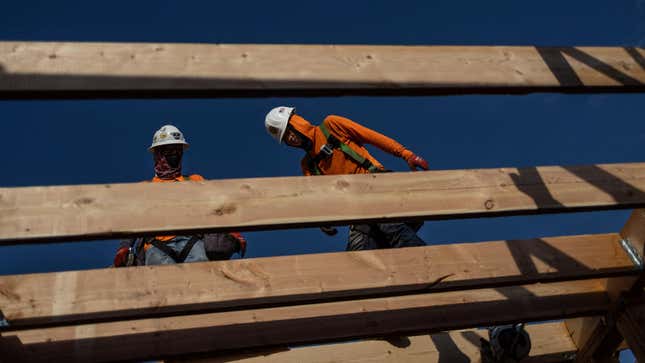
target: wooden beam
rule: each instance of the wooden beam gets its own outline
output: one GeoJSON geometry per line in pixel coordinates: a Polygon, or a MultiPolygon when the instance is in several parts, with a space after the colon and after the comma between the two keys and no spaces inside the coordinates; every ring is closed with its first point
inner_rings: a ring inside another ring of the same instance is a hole
{"type": "Polygon", "coordinates": [[[565,47],[490,46],[413,46],[204,44],[82,43],[58,42],[0,42],[0,98],[70,98],[215,97],[333,96],[342,95],[439,95],[478,93],[580,92],[643,92],[645,81],[645,49],[633,47],[565,47]]]}
{"type": "Polygon", "coordinates": [[[604,279],[598,279],[447,292],[291,306],[161,318],[2,332],[0,336],[0,352],[11,361],[85,361],[140,360],[175,356],[181,354],[310,343],[378,336],[418,334],[501,324],[520,321],[541,321],[575,316],[594,315],[604,312],[609,306],[604,279]]]}
{"type": "Polygon", "coordinates": [[[460,218],[645,207],[645,163],[625,163],[570,167],[509,168],[350,175],[240,179],[185,183],[146,183],[10,188],[0,188],[0,244],[8,244],[114,238],[140,235],[236,230],[259,230],[395,220],[460,218]]]}
{"type": "Polygon", "coordinates": [[[568,328],[574,342],[579,349],[576,354],[575,363],[602,363],[617,362],[617,350],[627,349],[621,346],[622,338],[611,321],[604,317],[587,317],[567,320],[565,324],[568,328]]]}
{"type": "MultiPolygon", "coordinates": [[[[642,268],[639,276],[627,276],[623,278],[610,280],[606,288],[610,299],[614,302],[614,307],[611,312],[612,316],[571,319],[566,322],[575,343],[579,348],[576,361],[580,363],[593,362],[603,362],[612,356],[623,340],[614,320],[622,295],[632,289],[637,281],[643,277],[642,268]]],[[[629,241],[629,243],[642,262],[644,256],[643,251],[645,243],[645,209],[634,210],[619,235],[622,240],[629,241]]]]}
{"type": "MultiPolygon", "coordinates": [[[[404,336],[381,339],[292,348],[286,347],[218,355],[210,357],[166,360],[166,363],[296,363],[304,362],[313,363],[333,363],[340,362],[363,363],[383,363],[394,362],[417,363],[466,362],[480,362],[479,338],[489,338],[485,329],[472,329],[406,337],[404,336]]],[[[532,340],[532,347],[530,355],[523,363],[558,363],[571,362],[576,350],[562,322],[552,322],[525,326],[532,340]]]]}
{"type": "Polygon", "coordinates": [[[223,309],[332,300],[499,286],[607,276],[630,275],[637,273],[627,255],[620,247],[617,234],[604,234],[506,241],[443,245],[411,248],[264,258],[165,266],[156,266],[4,276],[0,276],[0,310],[13,329],[29,326],[136,318],[182,313],[193,313],[223,309]]]}
{"type": "Polygon", "coordinates": [[[636,265],[641,264],[640,270],[641,270],[640,276],[628,277],[621,279],[610,280],[611,285],[606,288],[609,293],[612,300],[617,301],[620,299],[621,295],[633,289],[637,283],[641,283],[644,276],[642,263],[645,259],[644,248],[645,250],[645,209],[638,209],[633,211],[625,225],[620,232],[621,239],[627,242],[628,248],[632,249],[634,254],[638,260],[632,262],[636,265]]]}
{"type": "Polygon", "coordinates": [[[645,362],[645,305],[641,304],[637,305],[626,306],[624,311],[619,314],[616,323],[618,330],[627,342],[628,346],[632,351],[638,362],[645,362]]]}
{"type": "Polygon", "coordinates": [[[621,232],[621,237],[628,241],[634,249],[636,253],[642,260],[645,255],[645,209],[640,209],[633,212],[622,231],[621,232]]]}

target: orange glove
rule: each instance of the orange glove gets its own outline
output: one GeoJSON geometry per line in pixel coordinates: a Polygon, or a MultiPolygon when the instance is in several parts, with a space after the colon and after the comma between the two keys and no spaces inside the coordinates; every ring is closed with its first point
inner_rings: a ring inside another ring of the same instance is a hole
{"type": "Polygon", "coordinates": [[[117,267],[125,267],[126,265],[129,252],[129,248],[127,247],[121,247],[117,252],[114,258],[114,266],[117,267]]]}
{"type": "Polygon", "coordinates": [[[427,161],[420,157],[414,154],[411,155],[405,160],[412,171],[417,171],[417,167],[426,170],[430,169],[429,168],[427,161]]]}
{"type": "Polygon", "coordinates": [[[245,238],[238,232],[229,232],[229,234],[237,239],[239,243],[239,251],[238,251],[241,257],[244,257],[245,255],[246,250],[247,246],[247,242],[245,238]]]}

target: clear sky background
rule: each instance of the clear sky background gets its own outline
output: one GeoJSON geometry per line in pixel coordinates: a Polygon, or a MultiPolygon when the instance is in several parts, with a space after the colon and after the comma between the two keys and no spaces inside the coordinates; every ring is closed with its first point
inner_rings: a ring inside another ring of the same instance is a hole
{"type": "MultiPolygon", "coordinates": [[[[316,125],[328,114],[343,115],[394,138],[429,161],[432,169],[451,169],[580,164],[645,161],[644,94],[586,95],[537,94],[522,96],[282,98],[172,100],[0,101],[0,124],[3,129],[2,186],[20,186],[136,182],[153,177],[151,156],[147,150],[154,131],[168,122],[181,128],[191,145],[184,158],[184,173],[198,173],[209,179],[299,175],[300,151],[277,145],[263,130],[265,112],[277,105],[295,105],[299,113],[316,125]]],[[[106,1],[22,1],[5,1],[0,12],[0,40],[345,44],[447,45],[645,46],[645,0],[627,1],[308,1],[106,1]]],[[[419,234],[429,244],[509,239],[619,231],[630,212],[618,211],[558,215],[427,222],[419,234]]],[[[0,247],[0,274],[7,274],[101,268],[111,264],[117,240],[44,245],[0,247]]],[[[249,241],[248,257],[343,251],[346,239],[346,228],[333,239],[314,229],[246,233],[249,241]]],[[[405,171],[406,163],[376,150],[372,153],[390,169],[405,171]]]]}

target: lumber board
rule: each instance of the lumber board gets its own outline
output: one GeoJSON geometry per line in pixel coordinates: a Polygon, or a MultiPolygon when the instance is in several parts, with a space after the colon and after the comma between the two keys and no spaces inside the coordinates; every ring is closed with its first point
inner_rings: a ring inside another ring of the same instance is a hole
{"type": "Polygon", "coordinates": [[[645,162],[580,166],[481,169],[350,175],[238,179],[183,183],[143,183],[9,188],[0,188],[0,244],[8,244],[99,239],[165,234],[239,230],[261,230],[381,221],[461,218],[645,207],[645,162]]]}
{"type": "Polygon", "coordinates": [[[637,254],[643,259],[645,255],[645,209],[640,209],[634,211],[628,220],[624,228],[622,229],[621,233],[621,237],[629,241],[636,251],[637,254]]]}
{"type": "MultiPolygon", "coordinates": [[[[166,360],[166,363],[279,363],[335,363],[339,362],[356,363],[381,363],[394,362],[417,363],[466,362],[480,362],[479,338],[489,339],[486,329],[471,329],[405,337],[406,336],[312,346],[289,348],[285,347],[236,353],[215,355],[211,357],[174,359],[166,360]]],[[[526,330],[531,338],[532,346],[530,355],[522,363],[559,363],[572,362],[576,349],[562,322],[552,322],[527,325],[526,330]]]]}
{"type": "Polygon", "coordinates": [[[563,280],[638,274],[629,258],[620,246],[618,234],[601,234],[443,245],[396,249],[316,254],[159,266],[147,266],[127,268],[0,276],[0,310],[12,329],[43,325],[138,318],[181,313],[191,313],[276,304],[287,304],[392,295],[534,283],[563,280]]]}
{"type": "MultiPolygon", "coordinates": [[[[644,252],[645,246],[645,209],[635,209],[624,226],[619,233],[621,238],[629,242],[635,252],[639,257],[641,262],[645,261],[645,256],[644,252]]],[[[606,287],[612,300],[618,301],[621,295],[629,290],[633,289],[638,282],[639,278],[641,281],[645,275],[643,272],[643,268],[641,266],[641,276],[630,277],[626,277],[622,279],[617,279],[610,281],[613,285],[606,287]]]]}
{"type": "Polygon", "coordinates": [[[182,316],[12,331],[0,333],[0,352],[14,362],[59,360],[68,361],[140,360],[171,357],[184,354],[313,343],[356,338],[427,333],[501,324],[520,321],[543,321],[568,317],[601,314],[610,306],[605,290],[606,279],[587,280],[502,287],[498,288],[443,292],[392,297],[268,308],[182,316]]]}
{"type": "Polygon", "coordinates": [[[645,305],[640,304],[625,307],[625,310],[621,312],[618,316],[616,323],[618,330],[625,340],[636,358],[637,362],[645,362],[645,305]]]}
{"type": "Polygon", "coordinates": [[[565,323],[570,333],[575,345],[579,348],[576,354],[575,363],[593,363],[618,362],[617,351],[627,349],[627,345],[623,344],[623,339],[615,327],[612,320],[606,318],[611,312],[604,316],[579,318],[575,319],[568,319],[565,323]]]}
{"type": "MultiPolygon", "coordinates": [[[[642,267],[638,275],[609,280],[606,289],[608,294],[614,305],[610,317],[590,317],[571,319],[565,322],[572,336],[573,341],[579,348],[576,361],[582,363],[598,360],[609,359],[617,349],[620,349],[623,339],[615,323],[615,312],[621,303],[622,295],[633,289],[637,281],[643,277],[642,267]]],[[[644,256],[643,252],[645,243],[645,209],[638,209],[633,211],[619,235],[621,239],[628,240],[642,260],[644,256]]]]}
{"type": "Polygon", "coordinates": [[[55,42],[9,42],[0,42],[0,98],[44,98],[245,97],[370,95],[440,95],[478,93],[580,92],[643,92],[645,81],[645,49],[637,47],[574,47],[492,46],[387,46],[365,45],[226,44],[103,43],[55,42]]]}

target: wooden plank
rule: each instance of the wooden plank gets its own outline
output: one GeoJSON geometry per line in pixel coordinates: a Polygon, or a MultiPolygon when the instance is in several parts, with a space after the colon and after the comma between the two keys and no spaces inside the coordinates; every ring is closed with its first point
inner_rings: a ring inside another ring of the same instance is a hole
{"type": "Polygon", "coordinates": [[[626,349],[626,346],[621,345],[622,338],[615,328],[612,321],[604,317],[585,317],[587,318],[568,319],[565,324],[571,333],[573,342],[579,347],[575,361],[577,363],[601,363],[618,362],[617,351],[626,349]]]}
{"type": "Polygon", "coordinates": [[[616,324],[619,331],[626,341],[629,347],[632,351],[638,362],[645,362],[645,305],[641,304],[637,305],[627,306],[618,316],[616,324]]]}
{"type": "MultiPolygon", "coordinates": [[[[645,209],[638,209],[633,211],[625,225],[620,232],[620,237],[628,242],[638,256],[641,262],[645,260],[644,247],[645,249],[645,209]]],[[[618,301],[621,294],[633,288],[636,283],[643,277],[643,273],[641,271],[641,276],[632,277],[628,277],[621,279],[616,279],[611,281],[612,285],[607,287],[609,293],[612,300],[618,301]]]]}
{"type": "Polygon", "coordinates": [[[625,239],[629,241],[634,248],[636,252],[642,259],[645,254],[644,250],[645,248],[645,209],[640,209],[633,212],[625,226],[621,232],[621,236],[625,239]]]}
{"type": "Polygon", "coordinates": [[[254,230],[343,224],[355,222],[459,218],[627,208],[645,206],[645,163],[625,163],[570,167],[508,168],[352,175],[239,179],[186,183],[145,183],[11,188],[0,188],[0,244],[116,238],[157,233],[185,233],[232,230],[254,230]]]}
{"type": "Polygon", "coordinates": [[[413,95],[489,93],[568,92],[643,92],[645,81],[644,48],[600,47],[453,46],[306,45],[210,44],[77,43],[63,42],[0,42],[0,98],[185,97],[261,97],[288,96],[385,95],[413,95]]]}
{"type": "Polygon", "coordinates": [[[280,307],[161,318],[2,332],[0,343],[0,353],[12,361],[85,361],[140,360],[169,357],[184,354],[259,347],[279,346],[378,336],[417,334],[501,324],[519,321],[542,321],[574,316],[595,315],[607,310],[609,301],[605,292],[605,279],[598,279],[471,290],[432,293],[393,297],[280,307]]]}
{"type": "Polygon", "coordinates": [[[189,264],[4,276],[0,276],[0,310],[13,329],[28,326],[152,316],[181,312],[190,313],[273,304],[281,304],[388,295],[498,286],[637,273],[627,255],[620,247],[617,234],[603,234],[506,241],[429,246],[425,247],[340,253],[330,253],[189,264]]]}
{"type": "MultiPolygon", "coordinates": [[[[241,363],[335,363],[339,362],[356,363],[378,363],[395,362],[418,363],[463,362],[480,362],[479,338],[489,338],[485,329],[472,329],[406,337],[405,336],[381,339],[292,348],[286,347],[227,354],[201,358],[173,359],[167,360],[166,363],[226,363],[230,362],[241,363]]],[[[530,356],[521,363],[557,363],[572,362],[577,347],[572,343],[563,322],[553,322],[529,325],[525,328],[531,337],[532,347],[530,356]]]]}
{"type": "MultiPolygon", "coordinates": [[[[571,319],[566,322],[575,344],[579,347],[576,362],[591,362],[608,360],[620,346],[622,339],[613,318],[601,317],[588,317],[586,318],[571,319]]],[[[620,238],[628,240],[642,260],[644,255],[643,251],[645,243],[645,209],[638,209],[633,212],[620,233],[620,238]]],[[[636,275],[608,281],[607,292],[616,307],[621,299],[621,295],[633,288],[640,276],[636,275]]]]}

